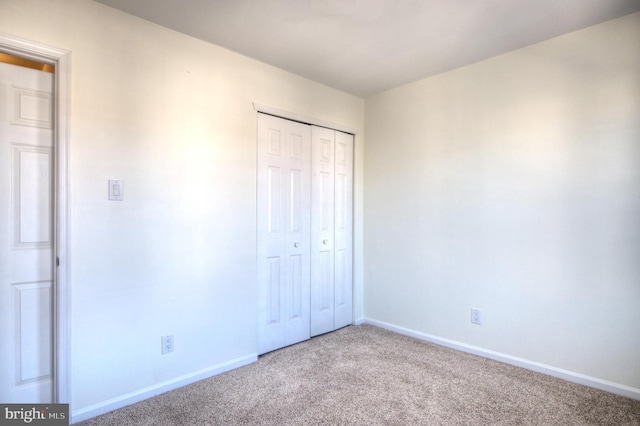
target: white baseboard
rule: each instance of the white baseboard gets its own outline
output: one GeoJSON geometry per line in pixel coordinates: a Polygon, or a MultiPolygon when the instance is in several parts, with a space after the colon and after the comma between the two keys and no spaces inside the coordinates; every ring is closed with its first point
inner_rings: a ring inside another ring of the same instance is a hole
{"type": "Polygon", "coordinates": [[[361,324],[368,324],[376,326],[405,335],[436,344],[509,364],[569,381],[633,399],[640,400],[640,389],[604,380],[529,360],[489,350],[459,342],[416,331],[384,322],[364,317],[361,324]]]}
{"type": "Polygon", "coordinates": [[[71,413],[71,424],[86,420],[93,417],[139,402],[165,392],[173,390],[184,386],[231,370],[251,363],[257,361],[257,354],[249,354],[249,355],[231,360],[214,366],[181,376],[144,388],[86,407],[71,413]]]}

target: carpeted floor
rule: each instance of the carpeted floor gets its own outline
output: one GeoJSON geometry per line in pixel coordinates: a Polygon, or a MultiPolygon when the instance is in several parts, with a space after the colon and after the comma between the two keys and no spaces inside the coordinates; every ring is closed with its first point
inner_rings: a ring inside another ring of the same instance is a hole
{"type": "Polygon", "coordinates": [[[490,360],[449,349],[367,325],[349,327],[264,355],[255,363],[193,384],[89,420],[81,424],[85,426],[122,425],[640,425],[640,402],[490,360]]]}

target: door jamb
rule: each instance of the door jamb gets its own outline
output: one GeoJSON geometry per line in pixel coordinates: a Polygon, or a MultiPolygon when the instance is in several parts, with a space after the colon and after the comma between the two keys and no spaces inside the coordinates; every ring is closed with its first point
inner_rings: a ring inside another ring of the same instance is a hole
{"type": "Polygon", "coordinates": [[[70,136],[70,77],[71,51],[52,47],[46,45],[25,40],[4,34],[0,34],[0,51],[50,64],[55,65],[54,84],[54,177],[53,192],[54,206],[53,210],[54,230],[54,272],[53,302],[53,403],[70,403],[70,313],[69,256],[68,183],[68,152],[70,136]]]}

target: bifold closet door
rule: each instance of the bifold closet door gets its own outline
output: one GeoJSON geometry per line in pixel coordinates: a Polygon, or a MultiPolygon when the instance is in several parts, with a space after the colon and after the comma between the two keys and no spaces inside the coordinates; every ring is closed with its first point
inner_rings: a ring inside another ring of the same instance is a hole
{"type": "Polygon", "coordinates": [[[312,126],[312,151],[311,168],[312,178],[311,201],[311,336],[329,332],[352,323],[352,200],[353,136],[348,134],[321,127],[312,126]]]}
{"type": "Polygon", "coordinates": [[[257,260],[259,295],[259,311],[258,350],[260,354],[302,341],[310,338],[310,195],[311,131],[310,126],[258,113],[257,217],[257,260]]]}

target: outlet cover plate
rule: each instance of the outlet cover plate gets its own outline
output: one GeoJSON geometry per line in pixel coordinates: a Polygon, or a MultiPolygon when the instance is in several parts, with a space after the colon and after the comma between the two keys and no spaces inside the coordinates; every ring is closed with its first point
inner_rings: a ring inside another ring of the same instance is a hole
{"type": "Polygon", "coordinates": [[[482,310],[478,308],[473,308],[472,306],[471,311],[471,323],[478,325],[482,325],[482,310]]]}
{"type": "Polygon", "coordinates": [[[174,336],[172,335],[166,335],[168,336],[163,336],[161,337],[162,347],[162,354],[166,354],[174,351],[174,336]]]}

